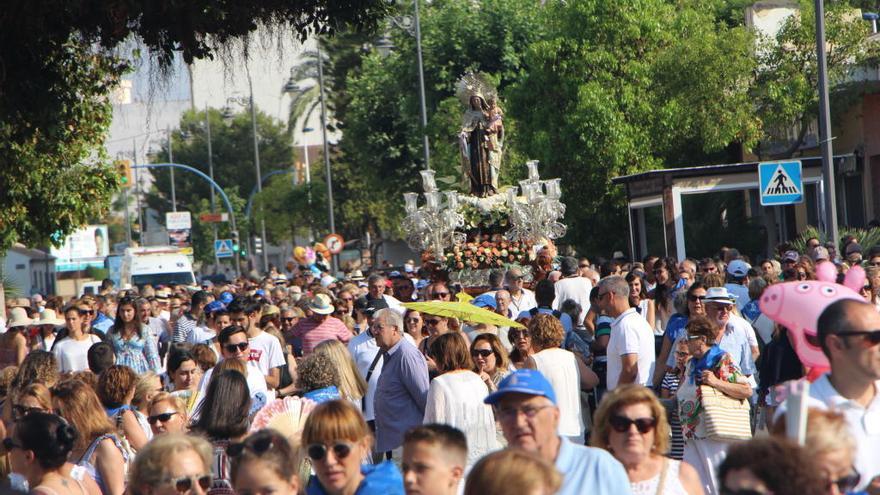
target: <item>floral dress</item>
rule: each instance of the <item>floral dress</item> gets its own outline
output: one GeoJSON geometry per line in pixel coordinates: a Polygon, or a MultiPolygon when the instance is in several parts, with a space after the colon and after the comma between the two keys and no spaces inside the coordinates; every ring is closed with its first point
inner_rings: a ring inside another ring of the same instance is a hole
{"type": "Polygon", "coordinates": [[[110,342],[114,349],[116,357],[116,364],[130,367],[133,371],[139,375],[151,371],[160,374],[162,370],[161,361],[158,353],[157,346],[148,328],[142,326],[140,336],[136,335],[129,339],[123,338],[120,332],[111,332],[110,337],[110,342]]]}
{"type": "MultiPolygon", "coordinates": [[[[680,382],[676,395],[678,400],[679,416],[683,436],[688,439],[696,438],[701,439],[706,438],[705,425],[700,421],[703,411],[699,384],[694,382],[690,377],[697,360],[692,357],[687,364],[686,371],[680,382]]],[[[732,360],[730,354],[724,353],[716,365],[711,369],[719,379],[732,383],[742,383],[747,380],[739,368],[732,360]]]]}

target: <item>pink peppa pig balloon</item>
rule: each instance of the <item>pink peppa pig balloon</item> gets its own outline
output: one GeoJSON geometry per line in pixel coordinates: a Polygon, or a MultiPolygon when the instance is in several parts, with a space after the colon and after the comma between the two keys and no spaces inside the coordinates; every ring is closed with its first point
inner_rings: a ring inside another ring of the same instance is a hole
{"type": "Polygon", "coordinates": [[[852,299],[863,300],[856,290],[864,283],[865,275],[864,270],[858,266],[849,269],[842,285],[836,283],[837,268],[831,262],[821,262],[816,269],[818,280],[796,281],[770,285],[761,296],[759,306],[762,313],[775,322],[789,329],[795,350],[802,364],[811,370],[808,376],[813,380],[829,369],[830,365],[820,346],[817,336],[817,324],[819,316],[830,304],[843,299],[852,299]]]}

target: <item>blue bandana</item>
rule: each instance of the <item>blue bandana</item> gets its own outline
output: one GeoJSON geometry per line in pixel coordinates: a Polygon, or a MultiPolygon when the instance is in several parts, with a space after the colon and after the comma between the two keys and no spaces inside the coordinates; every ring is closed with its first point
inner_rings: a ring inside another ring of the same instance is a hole
{"type": "Polygon", "coordinates": [[[691,383],[698,383],[703,371],[714,369],[718,364],[721,359],[726,353],[716,344],[709,348],[702,358],[696,360],[691,371],[690,376],[691,383]]]}

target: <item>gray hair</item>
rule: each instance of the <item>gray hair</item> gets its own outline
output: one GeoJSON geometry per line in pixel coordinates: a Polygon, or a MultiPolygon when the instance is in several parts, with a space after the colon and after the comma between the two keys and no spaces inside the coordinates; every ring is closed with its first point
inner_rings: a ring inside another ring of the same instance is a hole
{"type": "Polygon", "coordinates": [[[404,333],[404,325],[402,316],[396,311],[390,308],[384,308],[379,310],[375,313],[374,318],[379,320],[386,325],[396,327],[400,333],[404,333]]]}
{"type": "Polygon", "coordinates": [[[367,279],[367,283],[369,284],[373,284],[380,281],[385,282],[386,278],[383,274],[377,273],[372,273],[367,279]]]}
{"type": "Polygon", "coordinates": [[[749,283],[748,290],[749,298],[753,300],[758,299],[762,294],[768,285],[767,281],[760,277],[756,277],[751,279],[749,283]]]}
{"type": "Polygon", "coordinates": [[[688,290],[679,290],[676,294],[673,300],[673,307],[677,313],[685,316],[689,316],[689,308],[687,302],[688,290]]]}
{"type": "Polygon", "coordinates": [[[617,297],[628,298],[630,293],[630,289],[628,284],[623,276],[614,275],[603,278],[599,283],[600,292],[604,289],[605,291],[614,293],[617,297]]]}

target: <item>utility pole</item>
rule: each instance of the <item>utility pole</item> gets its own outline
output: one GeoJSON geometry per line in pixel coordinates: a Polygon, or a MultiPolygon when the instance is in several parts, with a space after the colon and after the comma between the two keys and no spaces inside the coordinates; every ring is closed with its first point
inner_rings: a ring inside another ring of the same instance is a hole
{"type": "MultiPolygon", "coordinates": [[[[257,193],[262,192],[262,175],[260,169],[260,163],[258,137],[256,110],[253,95],[253,89],[250,75],[248,75],[249,89],[249,101],[251,113],[253,135],[254,155],[254,160],[256,172],[257,193]]],[[[261,218],[260,225],[262,244],[262,262],[264,274],[269,272],[267,248],[268,244],[266,237],[265,220],[261,218]]]]}
{"type": "MultiPolygon", "coordinates": [[[[213,182],[214,180],[213,162],[212,151],[212,140],[209,108],[206,103],[205,116],[205,120],[208,156],[209,176],[213,182]]],[[[210,189],[210,210],[212,214],[215,213],[215,192],[213,186],[210,189]]],[[[212,223],[213,237],[215,244],[218,239],[217,223],[212,223]]],[[[214,265],[214,272],[217,272],[219,265],[219,260],[215,248],[214,265]]]]}
{"type": "MultiPolygon", "coordinates": [[[[320,95],[322,133],[324,159],[328,199],[328,209],[330,233],[336,233],[334,214],[332,181],[327,134],[326,106],[323,73],[323,55],[321,51],[320,44],[317,44],[318,71],[320,95]]],[[[332,257],[332,265],[331,269],[334,276],[338,270],[338,256],[334,254],[332,257]]]]}
{"type": "MultiPolygon", "coordinates": [[[[139,242],[140,246],[143,246],[143,238],[145,227],[143,220],[140,195],[140,191],[139,168],[134,167],[134,175],[136,188],[135,192],[137,205],[137,213],[139,225],[139,242]]],[[[132,138],[132,160],[133,164],[137,164],[137,153],[136,138],[132,138]]]]}
{"type": "Polygon", "coordinates": [[[824,185],[825,221],[825,233],[827,238],[837,246],[839,241],[839,237],[837,217],[834,169],[830,117],[829,91],[827,77],[827,61],[825,41],[825,29],[823,0],[815,0],[816,34],[818,70],[818,77],[820,138],[822,161],[822,170],[824,185]]]}
{"type": "MultiPolygon", "coordinates": [[[[172,200],[172,209],[175,213],[177,210],[176,194],[175,185],[174,169],[172,167],[170,170],[171,200],[172,200]]],[[[166,127],[167,135],[167,143],[168,147],[169,163],[174,163],[173,157],[172,136],[170,126],[166,127]]]]}

